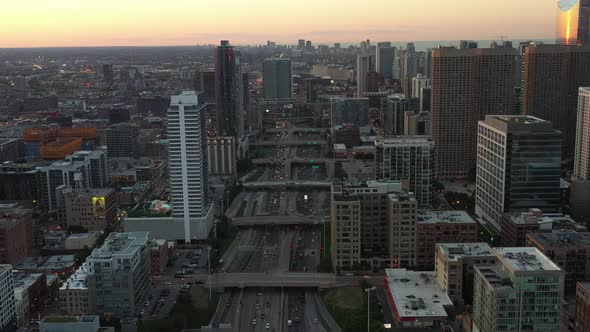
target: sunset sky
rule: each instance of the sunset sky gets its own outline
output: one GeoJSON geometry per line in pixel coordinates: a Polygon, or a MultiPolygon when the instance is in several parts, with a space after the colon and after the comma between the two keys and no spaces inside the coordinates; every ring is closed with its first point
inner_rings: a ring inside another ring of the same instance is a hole
{"type": "Polygon", "coordinates": [[[477,39],[497,39],[502,34],[511,39],[536,38],[552,38],[555,32],[556,0],[299,0],[295,1],[243,0],[14,0],[4,0],[0,8],[0,47],[78,46],[143,45],[168,45],[217,44],[220,39],[228,39],[234,44],[258,44],[270,39],[279,43],[295,44],[298,38],[311,39],[314,43],[353,42],[368,38],[375,40],[403,41],[477,39]]]}

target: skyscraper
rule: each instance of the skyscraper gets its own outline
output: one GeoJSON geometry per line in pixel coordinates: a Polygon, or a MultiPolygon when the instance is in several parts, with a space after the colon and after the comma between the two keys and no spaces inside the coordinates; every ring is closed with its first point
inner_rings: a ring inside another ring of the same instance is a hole
{"type": "Polygon", "coordinates": [[[406,96],[411,96],[411,90],[412,78],[417,74],[418,66],[418,60],[416,54],[415,47],[413,43],[408,43],[407,47],[402,56],[402,85],[403,91],[406,96]]]}
{"type": "Polygon", "coordinates": [[[408,108],[408,101],[403,94],[395,94],[387,96],[383,111],[383,127],[385,135],[403,135],[404,131],[404,115],[408,108]]]}
{"type": "Polygon", "coordinates": [[[376,56],[376,70],[382,77],[387,78],[392,78],[393,74],[393,64],[395,51],[395,47],[392,47],[390,42],[385,42],[381,43],[378,43],[377,47],[376,56]]]}
{"type": "Polygon", "coordinates": [[[226,135],[233,136],[237,138],[241,137],[243,133],[243,94],[240,58],[239,52],[235,51],[228,41],[222,40],[221,45],[216,48],[215,53],[215,78],[217,110],[217,123],[218,135],[226,135]]]}
{"type": "Polygon", "coordinates": [[[113,81],[113,76],[114,78],[113,71],[113,65],[111,64],[103,64],[102,69],[103,79],[104,81],[109,83],[113,81]]]}
{"type": "Polygon", "coordinates": [[[525,50],[524,77],[523,106],[523,113],[543,119],[553,123],[554,128],[562,132],[564,157],[570,157],[574,154],[575,146],[578,96],[579,87],[590,86],[590,47],[545,45],[528,46],[525,50]]]}
{"type": "Polygon", "coordinates": [[[513,111],[514,95],[515,50],[510,48],[478,49],[459,49],[447,47],[432,50],[433,59],[431,83],[431,122],[432,134],[436,148],[435,153],[436,175],[440,177],[464,177],[475,170],[477,122],[487,114],[509,114],[513,111]]]}
{"type": "Polygon", "coordinates": [[[580,44],[587,45],[590,41],[590,0],[557,0],[556,39],[556,43],[562,45],[573,45],[580,44]]]}
{"type": "Polygon", "coordinates": [[[586,181],[590,180],[590,87],[581,87],[579,90],[579,94],[577,120],[576,141],[574,163],[574,179],[579,180],[586,181]]]}
{"type": "Polygon", "coordinates": [[[263,76],[264,98],[266,100],[288,99],[292,98],[292,67],[291,60],[286,58],[270,58],[263,61],[263,76]]]}
{"type": "Polygon", "coordinates": [[[363,93],[368,91],[367,88],[367,77],[369,72],[373,71],[373,56],[366,54],[359,54],[357,57],[357,74],[356,72],[357,78],[357,97],[363,97],[363,93]]]}
{"type": "Polygon", "coordinates": [[[107,128],[106,133],[106,139],[108,155],[109,157],[114,158],[139,157],[139,147],[138,140],[140,127],[135,124],[125,122],[123,123],[116,123],[107,128]]]}
{"type": "Polygon", "coordinates": [[[193,225],[197,227],[196,232],[200,238],[206,238],[212,226],[209,219],[203,220],[199,219],[207,215],[212,206],[209,202],[208,191],[206,146],[204,112],[204,106],[198,104],[198,97],[194,91],[185,91],[178,95],[171,97],[171,103],[168,113],[169,159],[171,198],[174,218],[183,219],[185,240],[188,244],[196,230],[190,230],[193,225]],[[201,221],[195,225],[194,220],[201,221]]]}
{"type": "Polygon", "coordinates": [[[515,115],[511,116],[487,115],[485,121],[479,121],[477,148],[477,168],[475,213],[499,233],[501,229],[501,218],[503,213],[521,211],[536,207],[544,212],[557,212],[560,205],[561,147],[560,140],[561,133],[553,128],[550,122],[530,116],[515,115]]]}
{"type": "Polygon", "coordinates": [[[375,139],[375,148],[376,180],[397,181],[407,180],[409,183],[409,190],[414,193],[420,207],[422,208],[429,207],[432,195],[433,167],[433,159],[434,145],[429,136],[415,136],[411,137],[401,136],[380,138],[375,139]]]}

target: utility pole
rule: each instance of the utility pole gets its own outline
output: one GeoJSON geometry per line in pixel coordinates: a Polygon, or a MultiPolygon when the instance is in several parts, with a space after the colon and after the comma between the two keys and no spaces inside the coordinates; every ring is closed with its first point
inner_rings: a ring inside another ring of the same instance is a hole
{"type": "Polygon", "coordinates": [[[364,289],[367,294],[367,332],[370,332],[370,292],[375,290],[377,288],[374,286],[372,287],[364,289]]]}

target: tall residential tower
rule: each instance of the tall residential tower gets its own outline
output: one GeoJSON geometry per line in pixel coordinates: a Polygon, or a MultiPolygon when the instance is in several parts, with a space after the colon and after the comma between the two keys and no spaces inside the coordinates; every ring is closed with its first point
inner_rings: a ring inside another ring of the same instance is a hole
{"type": "Polygon", "coordinates": [[[208,214],[212,206],[209,202],[208,192],[206,144],[203,105],[199,105],[197,94],[193,91],[185,91],[178,95],[171,97],[171,103],[168,113],[169,159],[171,198],[174,218],[182,219],[184,223],[184,239],[188,244],[196,231],[198,238],[206,238],[212,226],[210,219],[201,219],[208,214]],[[196,224],[192,220],[200,220],[196,224]]]}

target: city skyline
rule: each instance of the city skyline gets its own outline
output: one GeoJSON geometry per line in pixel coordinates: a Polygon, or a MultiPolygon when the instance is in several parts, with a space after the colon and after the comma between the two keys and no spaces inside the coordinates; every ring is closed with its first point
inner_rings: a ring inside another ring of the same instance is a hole
{"type": "Polygon", "coordinates": [[[424,0],[420,6],[408,0],[393,3],[382,3],[375,0],[366,1],[361,4],[348,0],[344,3],[331,0],[319,3],[306,0],[295,5],[257,0],[246,2],[234,0],[222,2],[184,4],[179,0],[170,0],[164,8],[158,1],[127,1],[123,3],[108,0],[97,3],[73,3],[67,0],[48,2],[34,0],[27,2],[12,2],[3,5],[4,13],[14,13],[0,20],[0,48],[30,47],[91,46],[161,46],[207,44],[217,44],[219,39],[229,39],[234,45],[247,44],[264,44],[268,39],[281,43],[294,44],[299,37],[311,40],[315,43],[352,42],[366,39],[400,41],[414,40],[419,41],[471,39],[496,39],[505,34],[509,39],[542,38],[554,37],[557,5],[554,0],[522,0],[517,2],[506,0],[491,2],[460,0],[439,1],[424,0]],[[399,12],[399,8],[404,8],[403,15],[389,15],[394,12],[399,12]],[[342,19],[353,17],[357,20],[351,25],[351,21],[342,19]]]}

